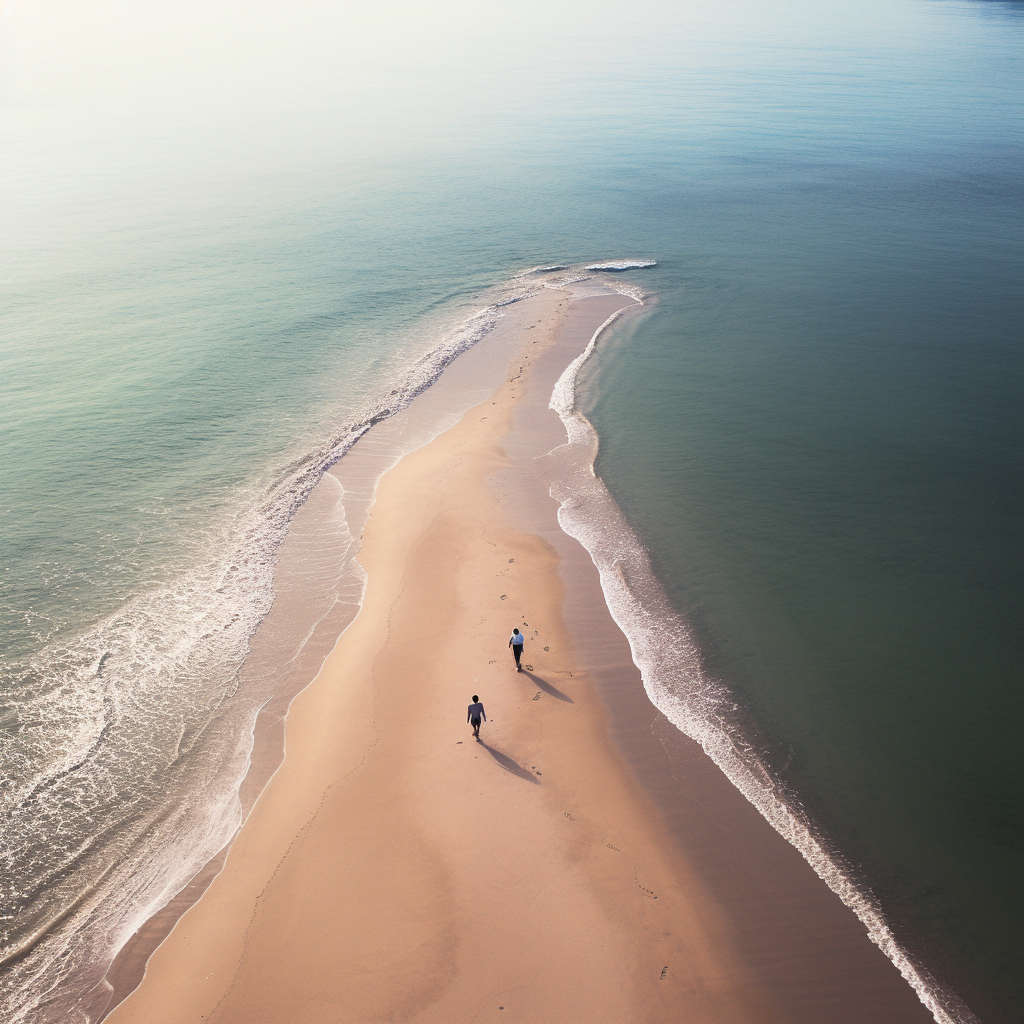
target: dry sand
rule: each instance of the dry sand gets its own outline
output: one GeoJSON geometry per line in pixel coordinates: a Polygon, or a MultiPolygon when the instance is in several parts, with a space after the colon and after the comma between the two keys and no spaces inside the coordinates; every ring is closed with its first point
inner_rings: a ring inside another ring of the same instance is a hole
{"type": "Polygon", "coordinates": [[[543,456],[559,423],[544,411],[552,380],[612,309],[628,301],[610,296],[575,301],[551,291],[522,305],[520,351],[504,384],[448,431],[404,459],[382,479],[358,558],[368,575],[364,604],[315,679],[290,705],[285,760],[256,802],[219,875],[150,959],[144,983],[106,1019],[113,1024],[191,1021],[256,1022],[426,1021],[447,1022],[930,1020],[930,1016],[840,903],[680,734],[677,761],[666,772],[648,748],[667,750],[655,710],[646,703],[584,559],[566,549],[543,485],[543,456]],[[471,695],[479,693],[489,716],[476,743],[464,719],[471,695]],[[513,625],[528,635],[524,673],[517,673],[506,645],[513,625]],[[594,666],[601,649],[608,655],[603,671],[594,666]],[[694,761],[681,778],[678,757],[694,761]]]}

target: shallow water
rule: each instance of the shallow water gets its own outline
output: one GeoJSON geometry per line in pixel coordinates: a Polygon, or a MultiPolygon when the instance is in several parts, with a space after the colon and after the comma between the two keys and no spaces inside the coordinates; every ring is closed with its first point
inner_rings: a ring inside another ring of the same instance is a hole
{"type": "MultiPolygon", "coordinates": [[[[659,265],[630,273],[660,296],[654,312],[600,352],[585,394],[603,445],[598,466],[701,642],[706,668],[742,696],[770,754],[841,849],[857,862],[899,929],[987,1020],[1003,1020],[1018,1000],[1007,920],[1007,859],[1020,855],[1013,744],[999,742],[1020,720],[1010,674],[1018,603],[1009,583],[1016,556],[1021,312],[1021,4],[917,0],[840,10],[799,3],[780,7],[655,5],[635,24],[593,6],[468,18],[457,9],[396,24],[369,13],[357,33],[317,3],[275,8],[124,11],[112,4],[5,9],[0,247],[5,268],[0,324],[0,617],[4,842],[3,945],[9,950],[72,904],[127,847],[145,848],[148,823],[189,801],[220,809],[208,828],[231,831],[231,802],[212,780],[244,758],[248,712],[225,716],[252,631],[268,607],[275,548],[311,482],[364,420],[414,385],[415,361],[487,302],[479,296],[529,265],[646,257],[659,265]],[[52,867],[31,862],[27,850],[75,860],[67,890],[44,884],[52,867]]],[[[7,972],[16,1007],[41,983],[7,972]]]]}

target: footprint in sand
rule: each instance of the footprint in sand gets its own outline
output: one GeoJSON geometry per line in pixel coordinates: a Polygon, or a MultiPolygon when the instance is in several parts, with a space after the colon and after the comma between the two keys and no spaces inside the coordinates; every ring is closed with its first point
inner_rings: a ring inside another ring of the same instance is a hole
{"type": "Polygon", "coordinates": [[[514,563],[515,559],[514,558],[510,558],[508,561],[508,564],[510,564],[514,563]]]}
{"type": "Polygon", "coordinates": [[[550,650],[550,646],[546,646],[543,648],[546,652],[550,650]]]}
{"type": "Polygon", "coordinates": [[[507,596],[508,595],[505,594],[501,595],[500,599],[504,601],[504,599],[505,601],[507,596]]]}
{"type": "Polygon", "coordinates": [[[528,671],[533,671],[533,665],[531,664],[524,664],[525,669],[528,671]]]}
{"type": "Polygon", "coordinates": [[[575,820],[573,816],[568,812],[564,812],[564,816],[568,819],[571,820],[575,820]]]}
{"type": "Polygon", "coordinates": [[[657,899],[658,897],[653,891],[645,887],[639,883],[637,870],[638,869],[634,868],[634,878],[638,886],[642,891],[646,893],[654,899],[657,899]]]}
{"type": "Polygon", "coordinates": [[[541,695],[541,691],[538,691],[537,693],[532,700],[536,701],[540,699],[541,695]]]}
{"type": "Polygon", "coordinates": [[[668,966],[665,966],[661,973],[661,980],[665,980],[667,976],[669,968],[668,966]]]}

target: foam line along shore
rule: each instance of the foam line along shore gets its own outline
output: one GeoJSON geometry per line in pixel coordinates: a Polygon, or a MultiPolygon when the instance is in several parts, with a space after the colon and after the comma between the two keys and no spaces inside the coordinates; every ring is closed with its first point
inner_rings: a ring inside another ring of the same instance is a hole
{"type": "Polygon", "coordinates": [[[586,549],[598,570],[608,609],[628,640],[633,661],[639,669],[648,697],[673,725],[697,743],[772,827],[806,859],[816,873],[860,920],[871,939],[894,964],[940,1024],[973,1024],[977,1019],[954,992],[940,983],[921,962],[900,945],[870,889],[831,841],[804,812],[798,796],[760,760],[751,726],[727,688],[704,672],[701,654],[688,624],[670,602],[652,568],[646,552],[593,468],[598,446],[597,432],[576,404],[576,382],[586,361],[593,353],[602,335],[611,330],[623,311],[616,311],[598,327],[584,351],[565,368],[552,389],[550,408],[560,416],[569,442],[560,454],[560,471],[551,481],[551,495],[559,500],[558,520],[563,529],[586,549]]]}
{"type": "MultiPolygon", "coordinates": [[[[339,501],[337,477],[317,487],[361,437],[374,445],[384,423],[392,433],[365,486],[370,497],[376,473],[445,426],[474,398],[472,382],[463,381],[462,393],[433,391],[420,416],[406,412],[456,358],[490,335],[501,336],[515,301],[541,286],[529,273],[500,284],[468,309],[462,301],[411,363],[392,369],[357,417],[326,436],[312,437],[304,452],[243,491],[198,549],[196,564],[139,595],[80,635],[59,639],[23,660],[6,661],[6,698],[23,723],[47,722],[46,728],[29,727],[7,749],[9,787],[4,791],[6,900],[1,997],[11,1020],[65,1020],[70,1012],[94,1019],[111,996],[103,976],[112,955],[183,888],[231,838],[280,754],[280,721],[290,698],[309,680],[361,600],[362,579],[352,559],[358,546],[358,500],[339,501]],[[250,764],[253,742],[268,747],[258,766],[250,764]],[[315,542],[300,531],[304,521],[318,521],[315,542]]],[[[118,990],[139,976],[138,956],[118,990]]],[[[164,928],[149,926],[151,946],[164,928]]]]}

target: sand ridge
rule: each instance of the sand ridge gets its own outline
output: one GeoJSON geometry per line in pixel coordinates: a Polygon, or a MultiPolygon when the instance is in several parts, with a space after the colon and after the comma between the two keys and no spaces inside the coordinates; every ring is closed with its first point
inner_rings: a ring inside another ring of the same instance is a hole
{"type": "Polygon", "coordinates": [[[557,556],[544,539],[517,530],[490,480],[501,473],[511,409],[529,374],[532,353],[543,349],[569,308],[561,300],[534,329],[505,386],[433,443],[406,457],[381,482],[359,556],[369,578],[363,607],[314,682],[293,702],[287,721],[287,756],[230,850],[224,870],[151,959],[143,985],[111,1014],[109,1021],[656,1021],[768,1021],[775,1018],[730,945],[728,923],[672,845],[607,738],[603,709],[575,664],[572,640],[561,620],[562,587],[557,556]],[[476,744],[464,717],[472,694],[479,693],[489,717],[476,744]],[[506,644],[513,624],[526,633],[525,671],[517,674],[506,644]]]}

